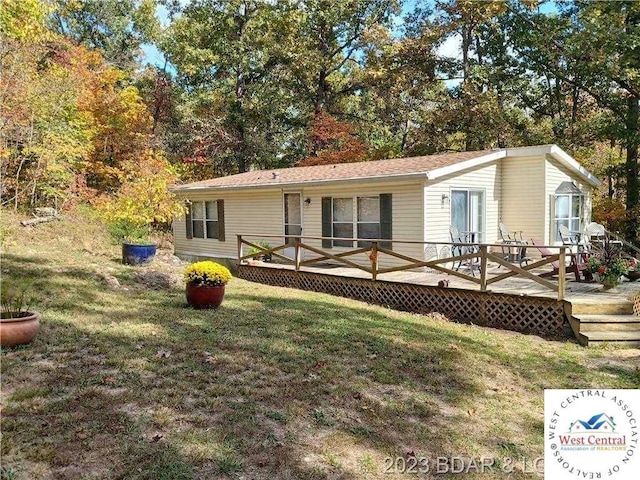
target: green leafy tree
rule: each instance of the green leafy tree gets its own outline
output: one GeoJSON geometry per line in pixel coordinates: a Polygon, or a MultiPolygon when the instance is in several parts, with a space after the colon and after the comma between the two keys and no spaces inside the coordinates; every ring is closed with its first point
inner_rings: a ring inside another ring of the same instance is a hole
{"type": "Polygon", "coordinates": [[[141,59],[141,44],[154,42],[160,32],[160,25],[156,15],[157,2],[153,0],[55,0],[56,8],[51,18],[52,27],[59,32],[92,49],[100,50],[107,62],[122,69],[133,70],[141,59]]]}

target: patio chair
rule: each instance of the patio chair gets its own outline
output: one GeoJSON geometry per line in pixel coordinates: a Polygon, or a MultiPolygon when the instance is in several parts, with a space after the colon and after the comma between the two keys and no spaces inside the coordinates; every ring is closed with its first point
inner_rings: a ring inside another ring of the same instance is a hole
{"type": "MultiPolygon", "coordinates": [[[[583,272],[586,280],[588,281],[591,275],[586,268],[587,267],[586,263],[579,261],[579,254],[570,252],[566,255],[570,257],[570,261],[569,265],[565,265],[565,273],[573,273],[577,282],[581,282],[582,281],[580,273],[583,272]]],[[[543,259],[545,259],[555,255],[550,249],[542,246],[542,242],[537,242],[532,239],[530,244],[539,251],[543,259]]],[[[554,270],[540,274],[539,276],[543,278],[549,278],[558,275],[560,268],[560,261],[555,261],[550,264],[554,270]]]]}
{"type": "Polygon", "coordinates": [[[499,223],[499,231],[501,239],[502,249],[502,256],[504,260],[519,264],[521,268],[523,264],[527,265],[530,260],[526,255],[526,248],[527,242],[522,239],[523,231],[516,231],[510,232],[506,225],[503,223],[499,223]]]}
{"type": "MultiPolygon", "coordinates": [[[[440,257],[438,257],[437,245],[427,245],[424,250],[424,260],[428,262],[429,261],[436,260],[440,257]]],[[[424,267],[424,273],[435,273],[435,269],[428,267],[424,267]]]]}
{"type": "MultiPolygon", "coordinates": [[[[439,258],[443,258],[442,259],[451,257],[452,256],[451,252],[451,248],[448,246],[443,246],[440,251],[439,254],[439,258]]],[[[445,264],[439,264],[443,267],[452,269],[454,264],[453,262],[449,263],[449,262],[445,264]]]]}
{"type": "MultiPolygon", "coordinates": [[[[449,229],[452,243],[451,250],[452,256],[458,256],[468,254],[478,250],[475,247],[459,245],[465,243],[474,243],[474,238],[470,232],[462,234],[459,231],[455,226],[451,225],[449,229]]],[[[474,275],[474,269],[479,269],[479,264],[472,259],[468,260],[457,261],[457,267],[455,261],[453,267],[457,272],[462,266],[468,267],[473,277],[474,275]]]]}
{"type": "Polygon", "coordinates": [[[586,245],[588,250],[591,250],[593,245],[594,246],[599,249],[605,243],[606,239],[606,228],[602,225],[595,222],[592,222],[585,226],[584,241],[586,245]]]}
{"type": "Polygon", "coordinates": [[[521,231],[516,231],[510,232],[506,225],[503,223],[499,223],[499,228],[500,236],[504,244],[505,243],[524,242],[522,235],[524,233],[521,231]]]}
{"type": "Polygon", "coordinates": [[[566,225],[559,225],[558,229],[563,245],[568,246],[577,246],[581,244],[581,232],[570,231],[566,225]]]}
{"type": "MultiPolygon", "coordinates": [[[[456,226],[450,225],[449,230],[452,244],[451,247],[451,256],[453,257],[462,255],[464,249],[462,245],[458,245],[465,242],[456,226]]],[[[459,261],[458,260],[456,268],[456,262],[453,263],[453,269],[458,270],[463,262],[459,261]]]]}

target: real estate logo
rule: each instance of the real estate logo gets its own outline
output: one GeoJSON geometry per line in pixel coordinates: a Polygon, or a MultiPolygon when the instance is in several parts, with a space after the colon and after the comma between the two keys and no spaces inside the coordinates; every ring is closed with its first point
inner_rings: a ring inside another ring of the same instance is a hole
{"type": "Polygon", "coordinates": [[[640,466],[640,426],[638,422],[640,411],[640,390],[545,390],[545,478],[556,480],[572,478],[610,478],[618,480],[637,479],[640,466]]]}

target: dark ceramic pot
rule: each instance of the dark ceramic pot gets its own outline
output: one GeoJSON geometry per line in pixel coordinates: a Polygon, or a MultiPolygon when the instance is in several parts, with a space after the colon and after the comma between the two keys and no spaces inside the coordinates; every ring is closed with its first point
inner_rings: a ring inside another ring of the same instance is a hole
{"type": "Polygon", "coordinates": [[[26,344],[32,341],[36,335],[39,329],[39,314],[35,312],[25,312],[23,315],[16,318],[2,318],[0,321],[0,345],[3,347],[26,344]]]}
{"type": "Polygon", "coordinates": [[[225,285],[215,286],[196,284],[192,282],[186,284],[186,298],[189,305],[194,308],[199,309],[216,308],[220,306],[223,300],[225,291],[225,285]]]}
{"type": "Polygon", "coordinates": [[[639,278],[640,280],[640,270],[630,270],[624,275],[631,281],[637,281],[639,278]]]}
{"type": "Polygon", "coordinates": [[[148,263],[152,261],[156,253],[156,244],[142,244],[122,243],[122,263],[130,265],[139,265],[148,263]]]}

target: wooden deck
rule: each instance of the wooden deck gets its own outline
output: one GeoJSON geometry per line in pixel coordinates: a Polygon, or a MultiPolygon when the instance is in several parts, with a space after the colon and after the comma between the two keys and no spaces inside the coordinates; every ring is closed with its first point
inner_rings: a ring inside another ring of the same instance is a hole
{"type": "MultiPolygon", "coordinates": [[[[574,262],[580,259],[562,246],[544,246],[547,251],[556,250],[558,254],[550,253],[521,265],[510,261],[511,255],[504,257],[504,244],[450,244],[451,250],[456,247],[458,254],[432,259],[413,258],[383,247],[384,240],[363,240],[364,247],[335,253],[310,245],[300,236],[287,236],[288,242],[274,247],[263,247],[238,235],[238,276],[248,280],[273,285],[327,293],[419,313],[439,312],[453,320],[547,336],[566,335],[571,329],[581,344],[616,341],[629,346],[640,346],[640,282],[621,282],[616,289],[606,290],[597,282],[577,281],[575,274],[584,280],[583,264],[574,262]],[[396,259],[396,266],[381,267],[379,261],[380,255],[396,259]],[[269,255],[275,262],[254,261],[256,249],[262,255],[269,255]],[[364,255],[369,261],[364,264],[356,260],[355,255],[364,255]],[[295,249],[292,256],[283,255],[286,248],[295,249]],[[243,246],[253,247],[254,253],[244,253],[243,246]]],[[[316,237],[315,240],[337,240],[329,237],[316,237]]],[[[394,243],[430,243],[426,242],[394,241],[394,243]]]]}
{"type": "MultiPolygon", "coordinates": [[[[565,300],[573,304],[597,305],[602,303],[607,304],[613,304],[631,302],[634,296],[640,293],[640,281],[632,282],[625,281],[612,290],[604,290],[602,285],[596,282],[576,282],[571,274],[567,274],[565,300]]],[[[422,270],[392,272],[377,275],[377,280],[382,280],[419,285],[438,286],[439,281],[446,280],[449,288],[464,289],[474,291],[478,290],[477,285],[456,276],[438,272],[431,272],[422,270]]],[[[512,277],[492,285],[488,288],[487,293],[499,293],[522,296],[542,297],[555,299],[556,293],[526,278],[518,277],[512,277]]],[[[322,266],[308,267],[300,267],[300,271],[310,272],[345,277],[367,279],[372,276],[363,270],[336,265],[326,264],[322,266]]],[[[277,269],[295,269],[292,265],[251,261],[251,265],[277,269]]],[[[504,267],[488,264],[488,271],[490,275],[499,275],[505,272],[504,267]]],[[[461,269],[460,271],[468,274],[468,270],[461,269]]]]}

